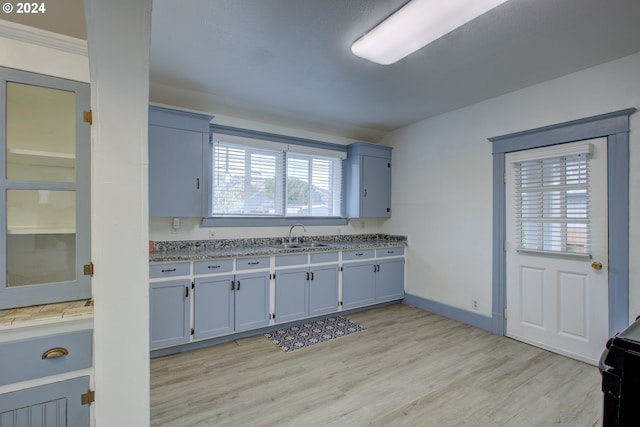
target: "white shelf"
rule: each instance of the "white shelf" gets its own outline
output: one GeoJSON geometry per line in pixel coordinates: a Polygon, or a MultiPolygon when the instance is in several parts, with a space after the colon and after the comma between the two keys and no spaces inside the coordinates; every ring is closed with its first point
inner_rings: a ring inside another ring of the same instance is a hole
{"type": "Polygon", "coordinates": [[[24,164],[38,166],[50,166],[70,168],[75,167],[75,154],[69,153],[49,152],[45,151],[10,148],[7,151],[7,163],[24,164]]]}
{"type": "Polygon", "coordinates": [[[50,158],[75,159],[75,155],[71,153],[65,153],[51,152],[36,150],[19,149],[13,148],[9,148],[7,153],[12,154],[30,156],[46,157],[50,158]]]}
{"type": "Polygon", "coordinates": [[[41,227],[19,226],[8,226],[7,229],[7,234],[18,235],[50,234],[75,234],[76,230],[72,228],[49,228],[41,227]]]}

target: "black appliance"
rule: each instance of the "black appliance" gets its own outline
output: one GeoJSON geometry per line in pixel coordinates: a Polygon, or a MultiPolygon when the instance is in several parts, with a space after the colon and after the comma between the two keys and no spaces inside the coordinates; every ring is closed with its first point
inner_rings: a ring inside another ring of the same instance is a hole
{"type": "Polygon", "coordinates": [[[602,390],[604,394],[603,409],[603,427],[624,426],[640,426],[640,320],[636,319],[632,324],[607,342],[606,348],[602,354],[599,363],[599,367],[602,377],[602,390]]]}

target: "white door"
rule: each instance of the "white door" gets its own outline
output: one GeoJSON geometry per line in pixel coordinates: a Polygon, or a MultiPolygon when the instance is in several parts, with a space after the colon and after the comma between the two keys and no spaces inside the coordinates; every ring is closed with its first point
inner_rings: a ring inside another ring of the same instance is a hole
{"type": "Polygon", "coordinates": [[[512,153],[506,155],[506,250],[507,336],[592,364],[596,365],[608,336],[608,291],[607,146],[606,138],[590,140],[512,153]]]}

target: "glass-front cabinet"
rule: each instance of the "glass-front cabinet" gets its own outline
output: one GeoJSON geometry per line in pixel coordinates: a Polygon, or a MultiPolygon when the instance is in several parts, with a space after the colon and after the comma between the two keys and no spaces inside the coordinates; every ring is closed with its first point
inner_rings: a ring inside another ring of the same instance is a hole
{"type": "Polygon", "coordinates": [[[83,121],[83,112],[89,110],[89,88],[87,84],[4,68],[0,68],[2,127],[0,140],[2,201],[0,216],[3,228],[0,238],[0,272],[1,276],[0,297],[0,309],[46,303],[90,298],[90,276],[84,275],[83,266],[90,262],[90,124],[83,121]]]}

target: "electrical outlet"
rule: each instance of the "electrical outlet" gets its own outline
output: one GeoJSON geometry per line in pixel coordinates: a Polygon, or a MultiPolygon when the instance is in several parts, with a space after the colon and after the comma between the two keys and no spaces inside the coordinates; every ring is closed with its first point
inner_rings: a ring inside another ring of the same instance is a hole
{"type": "Polygon", "coordinates": [[[209,230],[209,239],[214,239],[215,235],[215,234],[214,230],[209,230]]]}
{"type": "Polygon", "coordinates": [[[478,300],[474,298],[473,300],[472,298],[472,308],[475,310],[479,310],[479,305],[478,300]]]}

